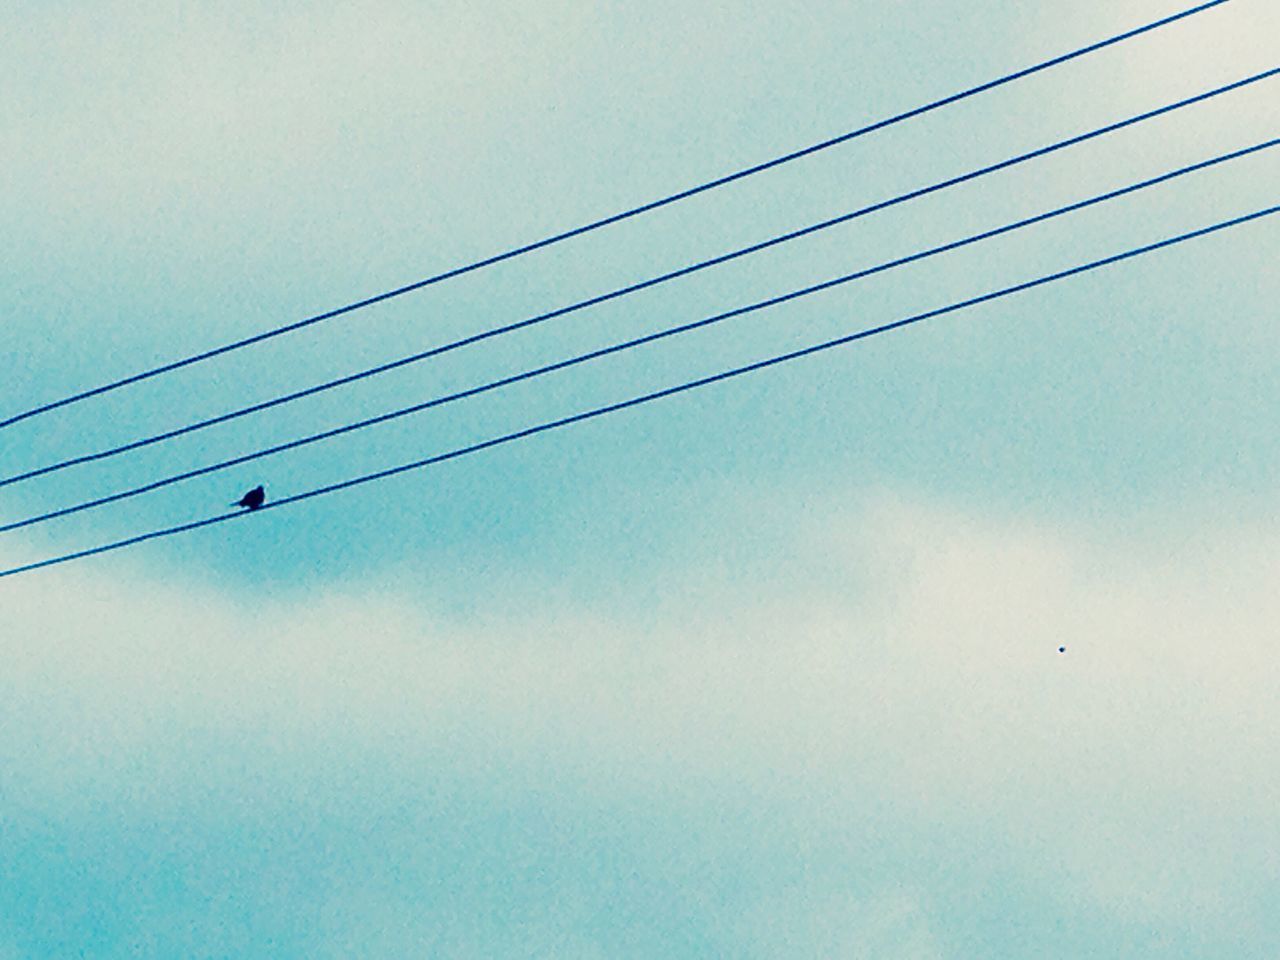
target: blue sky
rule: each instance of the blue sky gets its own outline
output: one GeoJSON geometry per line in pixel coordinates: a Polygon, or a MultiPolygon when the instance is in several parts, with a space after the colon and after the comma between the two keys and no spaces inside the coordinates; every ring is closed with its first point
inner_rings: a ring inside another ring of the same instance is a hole
{"type": "MultiPolygon", "coordinates": [[[[765,374],[348,493],[20,579],[0,587],[0,956],[645,957],[1273,957],[1276,950],[1277,677],[1269,645],[1278,618],[1276,224],[1271,220],[765,374]]],[[[13,4],[1,15],[0,188],[3,409],[13,410],[436,272],[803,145],[1180,9],[1163,2],[697,4],[387,2],[293,9],[13,4]]],[[[573,301],[1013,155],[1274,66],[1279,13],[1263,0],[1232,0],[1217,10],[933,115],[552,249],[3,432],[5,474],[292,389],[573,301]]],[[[2,565],[215,513],[257,482],[279,497],[953,301],[1277,202],[1280,162],[1274,150],[1024,232],[584,368],[0,540],[2,565]]],[[[1273,80],[1007,172],[591,311],[106,464],[0,490],[6,521],[852,271],[1276,136],[1280,106],[1273,80]]]]}

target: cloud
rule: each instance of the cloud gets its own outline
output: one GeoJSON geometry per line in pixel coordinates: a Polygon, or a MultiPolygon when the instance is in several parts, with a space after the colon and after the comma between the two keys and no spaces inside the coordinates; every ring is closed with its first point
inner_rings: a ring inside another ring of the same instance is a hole
{"type": "MultiPolygon", "coordinates": [[[[967,514],[950,507],[873,493],[843,508],[811,499],[812,514],[774,520],[782,555],[745,564],[737,588],[714,584],[690,570],[654,623],[630,623],[589,607],[512,610],[497,603],[484,618],[443,617],[405,593],[355,588],[265,601],[130,575],[126,563],[79,566],[5,583],[0,740],[10,814],[148,821],[179,815],[213,796],[228,798],[270,834],[301,808],[320,832],[413,795],[443,770],[464,779],[496,775],[515,793],[579,793],[626,817],[633,795],[676,818],[761,804],[786,816],[755,839],[766,847],[796,828],[836,850],[856,848],[868,831],[884,831],[890,845],[927,833],[949,850],[997,848],[1027,873],[1121,922],[1191,924],[1202,930],[1247,929],[1264,915],[1263,860],[1280,840],[1272,813],[1280,788],[1280,762],[1273,736],[1280,690],[1271,649],[1279,616],[1280,534],[1270,529],[1199,531],[1171,522],[1159,534],[1107,533],[967,514]]],[[[881,896],[874,889],[843,893],[839,886],[802,895],[817,904],[812,936],[837,939],[839,903],[881,896]]],[[[764,908],[775,934],[790,910],[764,908]]],[[[913,899],[923,931],[939,921],[913,899]]],[[[940,956],[927,936],[910,956],[940,956]]]]}
{"type": "Polygon", "coordinates": [[[887,890],[868,897],[847,894],[798,890],[762,904],[746,923],[746,940],[754,946],[750,956],[764,958],[802,954],[825,958],[846,958],[850,960],[940,960],[944,955],[929,930],[925,911],[915,897],[903,890],[887,890]]]}
{"type": "MultiPolygon", "coordinates": [[[[392,1],[321,5],[304,17],[266,9],[229,11],[194,6],[175,13],[111,2],[80,11],[43,9],[13,12],[7,30],[6,104],[0,107],[0,127],[14,146],[5,163],[14,215],[22,211],[26,233],[66,246],[66,234],[100,245],[104,228],[118,239],[142,244],[161,230],[182,238],[195,229],[201,246],[218,250],[268,223],[319,233],[340,230],[343,219],[385,216],[387,180],[395,180],[409,196],[443,191],[500,140],[500,131],[569,70],[585,14],[576,3],[552,3],[494,13],[470,7],[447,11],[392,1]]],[[[438,197],[424,202],[426,210],[450,203],[438,197]]]]}

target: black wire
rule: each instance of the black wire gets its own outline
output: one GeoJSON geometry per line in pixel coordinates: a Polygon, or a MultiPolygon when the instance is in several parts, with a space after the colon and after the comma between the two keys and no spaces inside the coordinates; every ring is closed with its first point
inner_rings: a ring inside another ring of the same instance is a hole
{"type": "Polygon", "coordinates": [[[416,404],[191,470],[129,489],[0,526],[0,533],[9,532],[144,494],[175,484],[454,402],[650,343],[794,300],[999,236],[1143,190],[1198,171],[1280,145],[1280,137],[1253,146],[1225,154],[1022,220],[923,251],[692,322],[672,327],[416,404]]]}
{"type": "Polygon", "coordinates": [[[0,421],[0,429],[53,410],[100,395],[364,308],[455,277],[490,266],[671,204],[914,118],[1146,33],[1223,4],[1229,0],[1211,0],[1191,8],[1034,65],[829,139],[563,232],[435,275],[413,283],[289,324],[278,327],[122,378],[30,409],[0,421]]]}
{"type": "Polygon", "coordinates": [[[409,463],[314,489],[265,504],[256,510],[227,513],[154,531],[96,547],[0,571],[0,578],[7,577],[120,549],[158,538],[166,537],[319,497],[429,466],[671,396],[801,358],[943,315],[959,311],[1094,270],[1209,234],[1273,215],[1280,211],[1277,205],[1104,258],[896,321],[653,392],[541,424],[409,463]]]}
{"type": "Polygon", "coordinates": [[[157,434],[95,452],[66,459],[38,468],[0,479],[2,487],[54,473],[75,466],[98,461],[176,438],[435,357],[484,340],[529,327],[709,268],[961,184],[1108,134],[1267,79],[1280,73],[1277,67],[1235,82],[972,171],[740,249],[640,282],[529,318],[472,335],[411,355],[291,393],[276,397],[157,434]]]}

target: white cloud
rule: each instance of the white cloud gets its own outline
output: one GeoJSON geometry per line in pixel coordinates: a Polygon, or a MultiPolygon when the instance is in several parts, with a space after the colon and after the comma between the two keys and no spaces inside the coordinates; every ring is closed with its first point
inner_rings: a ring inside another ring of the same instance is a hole
{"type": "Polygon", "coordinates": [[[410,196],[424,185],[450,185],[498,141],[500,131],[569,70],[586,12],[573,2],[510,7],[499,13],[468,6],[435,11],[425,5],[390,1],[318,5],[305,15],[262,7],[234,10],[191,5],[178,12],[114,2],[80,10],[16,11],[6,18],[7,68],[0,68],[8,93],[0,107],[8,201],[63,230],[92,228],[97,243],[103,230],[141,242],[161,228],[182,236],[199,225],[212,241],[236,232],[245,217],[268,222],[283,211],[295,222],[323,200],[330,222],[335,208],[359,217],[388,204],[384,181],[394,178],[410,196]]]}
{"type": "Polygon", "coordinates": [[[824,891],[796,891],[761,904],[746,924],[748,929],[744,939],[756,947],[751,955],[766,958],[803,955],[828,960],[939,960],[944,954],[929,930],[926,915],[917,898],[906,891],[888,889],[870,896],[824,891]]]}
{"type": "Polygon", "coordinates": [[[971,516],[943,507],[878,494],[850,507],[773,520],[779,530],[800,530],[783,562],[824,572],[810,588],[745,576],[738,590],[704,591],[697,572],[657,628],[616,621],[599,610],[496,611],[486,622],[447,621],[403,596],[349,590],[263,603],[129,576],[126,557],[5,582],[0,647],[0,758],[21,807],[91,809],[105,797],[127,796],[133,816],[181,803],[191,790],[226,787],[286,806],[296,771],[319,768],[336,777],[346,758],[433,756],[453,765],[505,767],[534,782],[548,770],[567,771],[608,794],[650,793],[689,807],[710,796],[770,799],[838,846],[860,804],[882,804],[910,832],[925,826],[1006,846],[1031,869],[1130,921],[1194,919],[1209,928],[1247,926],[1256,909],[1249,887],[1261,851],[1280,842],[1273,814],[1280,791],[1280,751],[1274,739],[1280,691],[1273,650],[1280,613],[1280,532],[1265,529],[1125,535],[971,516]]]}

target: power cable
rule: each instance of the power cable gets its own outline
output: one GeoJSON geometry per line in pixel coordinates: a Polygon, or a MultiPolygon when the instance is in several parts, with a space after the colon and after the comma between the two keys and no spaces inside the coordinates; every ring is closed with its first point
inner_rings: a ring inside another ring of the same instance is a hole
{"type": "Polygon", "coordinates": [[[224,513],[44,560],[0,570],[0,579],[121,549],[159,538],[168,537],[338,492],[527,438],[542,433],[610,414],[825,351],[876,335],[1009,296],[1272,215],[1280,211],[1277,205],[1084,264],[896,321],[653,392],[537,425],[405,464],[320,487],[268,503],[254,511],[224,513]]]}
{"type": "Polygon", "coordinates": [[[1209,1],[1039,63],[845,133],[586,224],[422,279],[317,315],[265,331],[42,404],[0,421],[0,429],[39,415],[152,378],[388,300],[529,253],[660,208],[881,130],[1147,33],[1224,4],[1230,0],[1209,1]]]}
{"type": "Polygon", "coordinates": [[[448,353],[459,348],[539,324],[596,305],[619,298],[808,235],[953,187],[1213,98],[1265,80],[1280,74],[1277,67],[1175,102],[909,192],[761,242],[541,314],[463,338],[354,373],[143,438],[63,460],[0,479],[1,487],[41,477],[75,466],[95,462],[157,444],[448,353]]]}
{"type": "Polygon", "coordinates": [[[1062,207],[884,263],[685,324],[679,325],[409,406],[197,468],[138,486],[0,526],[2,534],[134,497],[176,484],[390,421],[538,377],[781,304],[1038,224],[1155,186],[1201,170],[1280,145],[1280,137],[1225,154],[1062,207]]]}

